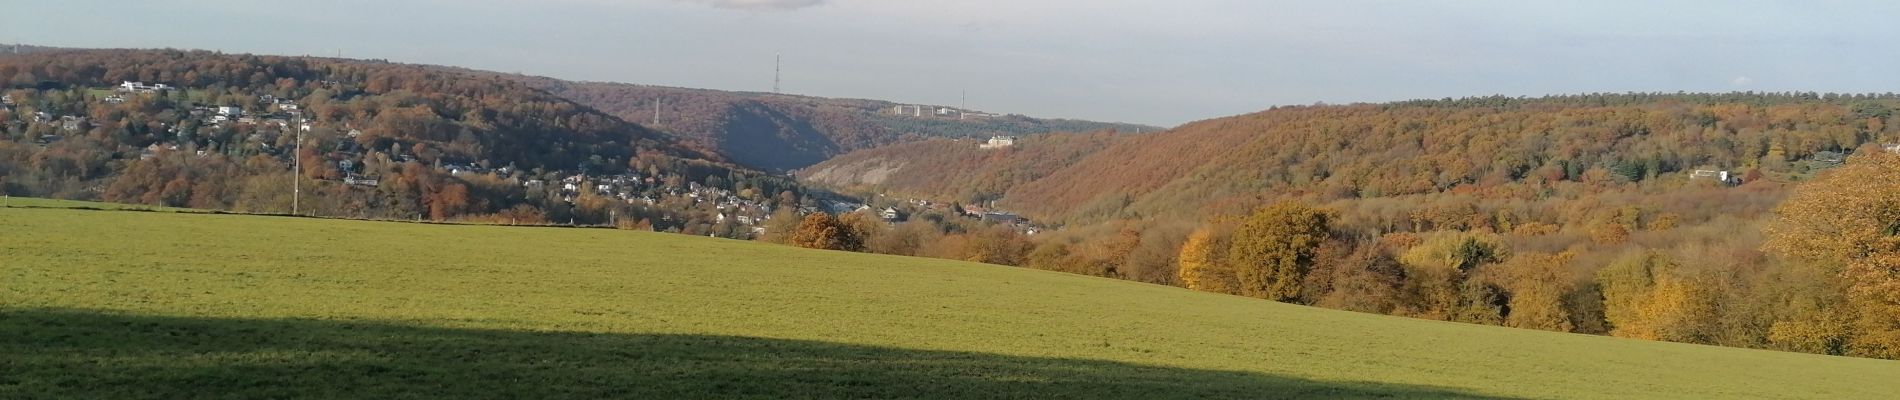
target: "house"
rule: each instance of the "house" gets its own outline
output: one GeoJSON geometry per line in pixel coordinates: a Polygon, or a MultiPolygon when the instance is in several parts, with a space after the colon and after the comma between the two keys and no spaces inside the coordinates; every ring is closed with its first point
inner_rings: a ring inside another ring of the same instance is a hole
{"type": "Polygon", "coordinates": [[[122,83],[116,90],[125,92],[146,93],[153,93],[161,91],[171,90],[173,88],[164,84],[156,84],[148,85],[142,82],[126,81],[122,81],[122,83]]]}
{"type": "Polygon", "coordinates": [[[544,180],[536,179],[524,181],[523,186],[528,190],[541,190],[545,187],[546,183],[544,180]]]}
{"type": "Polygon", "coordinates": [[[66,116],[60,117],[61,123],[61,129],[69,131],[76,131],[84,129],[90,125],[86,117],[66,116]]]}
{"type": "Polygon", "coordinates": [[[998,149],[1010,147],[1014,145],[1016,140],[1015,136],[994,136],[985,143],[979,144],[979,147],[985,149],[998,149]]]}
{"type": "Polygon", "coordinates": [[[1886,150],[1893,153],[1900,154],[1900,143],[1892,143],[1890,144],[1886,144],[1882,147],[1886,150]]]}
{"type": "Polygon", "coordinates": [[[1732,185],[1740,183],[1739,176],[1732,174],[1728,171],[1724,170],[1694,170],[1690,176],[1690,180],[1714,180],[1720,183],[1732,185]]]}
{"type": "Polygon", "coordinates": [[[981,219],[986,222],[991,222],[1011,224],[1024,222],[1023,218],[1013,214],[1001,212],[989,212],[981,215],[981,219]]]}
{"type": "Polygon", "coordinates": [[[11,106],[16,105],[14,101],[10,95],[0,94],[0,105],[11,106]]]}
{"type": "Polygon", "coordinates": [[[230,117],[237,117],[243,115],[241,107],[229,106],[221,106],[216,109],[218,115],[230,117]]]}
{"type": "Polygon", "coordinates": [[[886,207],[880,211],[880,217],[887,222],[898,222],[904,219],[905,215],[899,210],[893,207],[886,207]]]}
{"type": "Polygon", "coordinates": [[[374,187],[379,186],[379,179],[372,177],[364,177],[352,174],[345,177],[344,179],[344,183],[355,186],[374,187]]]}
{"type": "Polygon", "coordinates": [[[748,216],[736,216],[735,219],[737,223],[744,225],[754,225],[755,221],[752,217],[748,216]]]}
{"type": "Polygon", "coordinates": [[[108,96],[103,99],[106,103],[113,104],[122,104],[127,100],[122,96],[116,94],[108,96]]]}
{"type": "Polygon", "coordinates": [[[1825,151],[1820,151],[1815,154],[1814,159],[1821,162],[1838,164],[1844,161],[1845,155],[1839,152],[1825,151]]]}
{"type": "Polygon", "coordinates": [[[957,110],[945,107],[940,107],[935,110],[935,114],[941,116],[946,116],[951,114],[957,112],[957,110]]]}

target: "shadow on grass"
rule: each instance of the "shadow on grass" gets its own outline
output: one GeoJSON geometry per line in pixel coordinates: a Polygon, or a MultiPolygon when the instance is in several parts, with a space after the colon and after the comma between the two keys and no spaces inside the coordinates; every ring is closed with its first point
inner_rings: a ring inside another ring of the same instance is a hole
{"type": "Polygon", "coordinates": [[[1479,398],[1462,392],[1439,388],[1354,382],[1326,382],[1251,373],[1170,368],[1101,361],[1006,356],[964,352],[926,351],[805,341],[723,336],[565,333],[436,328],[369,322],[154,317],[68,310],[0,310],[0,398],[876,398],[1479,398]]]}

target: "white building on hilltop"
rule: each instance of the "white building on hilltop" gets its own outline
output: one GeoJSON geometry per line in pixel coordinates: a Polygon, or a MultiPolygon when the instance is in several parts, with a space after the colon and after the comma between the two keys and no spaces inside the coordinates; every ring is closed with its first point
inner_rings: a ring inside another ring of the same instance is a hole
{"type": "Polygon", "coordinates": [[[983,149],[999,149],[1013,146],[1015,144],[1016,138],[1012,136],[994,136],[985,143],[979,144],[979,147],[983,149]]]}

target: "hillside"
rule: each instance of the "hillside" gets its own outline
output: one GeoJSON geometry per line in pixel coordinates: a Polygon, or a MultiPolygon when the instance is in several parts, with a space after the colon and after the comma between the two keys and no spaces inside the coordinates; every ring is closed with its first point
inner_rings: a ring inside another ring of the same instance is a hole
{"type": "Polygon", "coordinates": [[[165,50],[54,50],[0,58],[6,104],[0,110],[0,193],[254,212],[298,212],[367,218],[448,220],[470,218],[529,223],[618,224],[732,237],[749,236],[750,227],[716,226],[714,204],[700,204],[700,194],[721,198],[721,207],[746,207],[752,215],[783,202],[795,207],[805,191],[792,181],[734,164],[717,152],[494,74],[376,61],[165,50]],[[307,197],[291,198],[295,179],[307,197]]]}
{"type": "Polygon", "coordinates": [[[1109,130],[1128,132],[1161,130],[1152,126],[994,114],[945,106],[904,104],[875,100],[837,99],[765,93],[733,92],[614,83],[561,81],[556,79],[510,75],[514,79],[630,121],[642,122],[724,153],[740,164],[768,170],[789,170],[802,168],[850,151],[933,138],[987,138],[993,135],[1029,135],[1053,132],[1079,132],[1109,130]],[[653,123],[658,105],[658,123],[653,123]],[[907,106],[901,114],[895,109],[907,106]]]}
{"type": "Polygon", "coordinates": [[[850,188],[917,197],[940,197],[947,194],[959,201],[978,203],[996,199],[1012,188],[1035,181],[1064,168],[1131,135],[1114,132],[1099,132],[1086,134],[1058,134],[1034,136],[1017,140],[1015,145],[997,149],[979,148],[981,141],[937,139],[879,147],[845,154],[801,171],[801,179],[834,187],[850,188]]]}
{"type": "Polygon", "coordinates": [[[1191,123],[1169,131],[1080,142],[1066,150],[1026,145],[1019,151],[1060,156],[1056,168],[1019,167],[968,149],[898,146],[863,151],[812,167],[805,181],[935,200],[965,199],[965,176],[993,174],[992,165],[1031,173],[1019,179],[991,180],[984,193],[1002,193],[996,205],[1044,225],[1029,237],[955,232],[939,235],[906,228],[865,228],[871,242],[951,243],[945,246],[896,246],[872,251],[992,262],[1192,288],[1332,308],[1448,321],[1692,343],[1900,359],[1900,302],[1881,294],[1897,280],[1889,252],[1900,252],[1891,222],[1900,212],[1887,179],[1900,161],[1900,130],[1892,121],[1900,96],[1801,93],[1636,94],[1520,98],[1495,97],[1334,106],[1283,107],[1246,115],[1191,123]],[[934,161],[906,169],[911,160],[934,161]]]}
{"type": "MultiPolygon", "coordinates": [[[[1076,222],[1100,222],[1104,215],[1197,217],[1209,209],[1203,207],[1229,201],[1253,202],[1260,193],[1302,196],[1321,202],[1456,193],[1499,199],[1538,199],[1556,192],[1594,192],[1656,185],[1681,186],[1693,169],[1727,170],[1750,181],[1788,182],[1802,179],[1830,164],[1815,162],[1818,155],[1851,153],[1863,145],[1900,141],[1900,130],[1888,122],[1900,100],[1892,96],[1733,93],[1661,95],[1582,95],[1531,99],[1491,98],[1329,106],[1284,107],[1246,115],[1195,122],[1158,134],[1122,137],[1106,148],[1092,142],[1069,152],[1087,154],[1064,168],[1007,187],[1000,203],[1043,219],[1076,222]]],[[[838,158],[842,162],[861,164],[926,156],[913,151],[882,149],[838,158]]],[[[949,169],[914,169],[885,178],[894,182],[935,182],[963,172],[949,169]]],[[[960,193],[900,185],[895,190],[948,198],[960,193]]],[[[819,164],[814,172],[837,164],[819,164]]]]}
{"type": "Polygon", "coordinates": [[[1261,397],[1540,398],[1883,398],[1891,395],[1900,363],[1488,327],[1335,311],[1113,280],[960,262],[806,250],[749,242],[609,230],[435,225],[222,215],[0,208],[0,276],[9,277],[0,298],[0,366],[11,372],[0,383],[0,397],[51,398],[299,398],[303,397],[632,398],[1257,398],[1261,397]]]}

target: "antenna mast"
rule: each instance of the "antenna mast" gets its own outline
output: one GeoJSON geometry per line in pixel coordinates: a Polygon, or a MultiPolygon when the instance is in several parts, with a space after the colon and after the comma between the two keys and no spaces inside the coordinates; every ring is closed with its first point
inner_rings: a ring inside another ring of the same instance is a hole
{"type": "Polygon", "coordinates": [[[656,126],[660,123],[661,104],[664,100],[656,97],[654,105],[654,112],[652,121],[651,125],[656,126]]]}
{"type": "Polygon", "coordinates": [[[773,93],[777,94],[781,92],[780,84],[781,82],[781,75],[782,55],[775,55],[774,81],[773,88],[773,93]]]}

